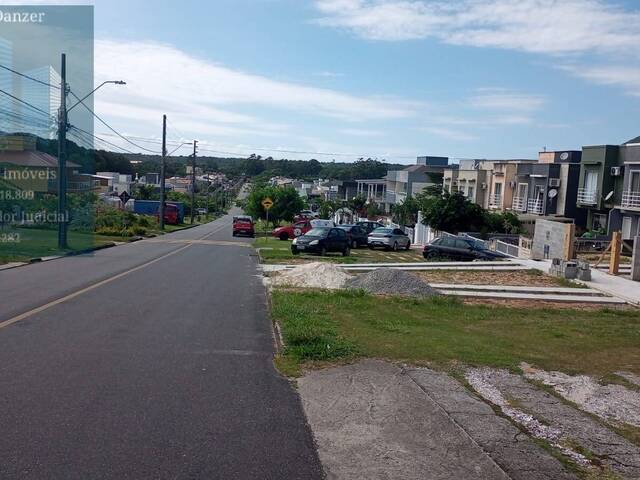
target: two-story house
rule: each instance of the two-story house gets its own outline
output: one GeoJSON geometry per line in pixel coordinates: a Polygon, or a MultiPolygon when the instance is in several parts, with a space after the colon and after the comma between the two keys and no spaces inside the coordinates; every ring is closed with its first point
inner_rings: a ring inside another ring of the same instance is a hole
{"type": "Polygon", "coordinates": [[[620,146],[616,145],[583,146],[580,168],[580,174],[577,195],[577,206],[587,210],[586,225],[587,229],[605,234],[610,231],[609,220],[609,214],[615,205],[620,205],[622,201],[623,165],[620,154],[620,146]]]}
{"type": "Polygon", "coordinates": [[[462,159],[459,163],[459,169],[457,175],[457,189],[450,192],[458,191],[463,194],[471,201],[487,209],[489,199],[488,195],[489,189],[489,181],[493,167],[492,161],[477,159],[462,159]]]}
{"type": "Polygon", "coordinates": [[[622,169],[622,183],[620,201],[610,213],[610,230],[621,230],[623,239],[628,240],[640,235],[640,136],[620,146],[619,151],[620,162],[622,163],[622,167],[612,167],[622,169]]]}
{"type": "Polygon", "coordinates": [[[539,152],[538,163],[519,163],[517,167],[515,192],[512,202],[512,209],[523,219],[536,216],[555,217],[574,220],[577,225],[584,226],[586,219],[586,210],[577,207],[576,201],[580,171],[581,151],[562,151],[548,152],[539,152]]]}
{"type": "Polygon", "coordinates": [[[506,211],[513,209],[513,198],[515,197],[517,182],[517,173],[519,165],[537,163],[537,160],[523,159],[514,159],[510,160],[489,160],[492,166],[489,177],[486,182],[487,186],[485,187],[488,191],[488,208],[493,210],[506,211]]]}
{"type": "Polygon", "coordinates": [[[385,211],[390,211],[391,206],[397,204],[404,202],[407,198],[422,193],[427,187],[443,184],[443,177],[445,169],[448,167],[448,157],[438,157],[424,156],[418,157],[415,165],[411,165],[401,170],[396,170],[388,171],[385,177],[385,211]]]}

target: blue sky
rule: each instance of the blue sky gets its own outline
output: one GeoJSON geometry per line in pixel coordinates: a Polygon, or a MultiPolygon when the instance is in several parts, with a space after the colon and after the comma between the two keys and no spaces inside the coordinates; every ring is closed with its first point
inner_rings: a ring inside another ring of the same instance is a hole
{"type": "Polygon", "coordinates": [[[535,158],[540,149],[578,149],[585,144],[620,143],[640,134],[640,5],[635,1],[575,0],[468,0],[442,3],[429,0],[233,0],[161,2],[99,0],[95,2],[96,80],[123,78],[128,86],[103,88],[95,98],[96,110],[118,129],[132,135],[159,138],[162,112],[169,114],[169,137],[173,140],[199,138],[202,148],[244,154],[253,152],[278,157],[350,161],[361,155],[408,163],[417,155],[433,154],[461,158],[535,158]],[[277,149],[346,154],[332,155],[279,153],[277,149]]]}

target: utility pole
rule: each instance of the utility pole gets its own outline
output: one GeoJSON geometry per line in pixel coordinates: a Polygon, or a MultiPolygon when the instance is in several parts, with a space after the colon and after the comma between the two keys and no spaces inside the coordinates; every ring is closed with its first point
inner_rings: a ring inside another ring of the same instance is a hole
{"type": "Polygon", "coordinates": [[[164,230],[165,223],[164,219],[165,207],[165,189],[166,147],[166,113],[163,117],[162,146],[162,154],[160,174],[160,196],[159,217],[160,229],[164,230]]]}
{"type": "Polygon", "coordinates": [[[194,222],[195,208],[195,182],[196,176],[195,172],[196,164],[197,140],[193,140],[193,145],[192,171],[191,179],[192,183],[191,188],[191,226],[194,222]]]}
{"type": "Polygon", "coordinates": [[[66,191],[67,187],[66,164],[66,134],[68,126],[66,102],[67,91],[66,74],[66,56],[63,52],[61,55],[61,69],[60,106],[58,114],[58,215],[58,249],[63,250],[68,248],[67,235],[67,219],[66,191]]]}

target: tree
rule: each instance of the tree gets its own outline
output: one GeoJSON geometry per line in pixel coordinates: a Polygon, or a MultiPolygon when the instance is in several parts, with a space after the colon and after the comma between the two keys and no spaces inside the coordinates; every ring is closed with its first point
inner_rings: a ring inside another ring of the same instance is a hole
{"type": "Polygon", "coordinates": [[[391,211],[393,221],[399,225],[408,226],[413,226],[417,221],[417,216],[419,209],[420,211],[421,203],[416,198],[409,196],[403,202],[392,206],[391,211]]]}
{"type": "Polygon", "coordinates": [[[303,201],[294,187],[286,187],[282,188],[263,185],[254,185],[246,200],[245,212],[255,218],[259,218],[266,219],[267,215],[265,210],[262,205],[262,201],[268,197],[272,199],[274,203],[272,208],[269,211],[269,220],[276,224],[282,220],[291,221],[304,207],[303,201]]]}
{"type": "Polygon", "coordinates": [[[359,194],[347,202],[347,206],[354,212],[362,216],[366,211],[366,205],[367,199],[365,195],[359,194]]]}
{"type": "Polygon", "coordinates": [[[470,201],[461,193],[457,192],[453,194],[445,191],[439,196],[433,196],[421,195],[420,200],[423,217],[422,222],[437,230],[452,233],[457,233],[461,231],[477,231],[481,230],[485,223],[485,210],[480,206],[470,201]]]}
{"type": "Polygon", "coordinates": [[[319,209],[318,211],[321,218],[328,219],[335,213],[335,211],[341,208],[341,204],[335,201],[330,200],[326,200],[320,199],[319,202],[319,209]]]}

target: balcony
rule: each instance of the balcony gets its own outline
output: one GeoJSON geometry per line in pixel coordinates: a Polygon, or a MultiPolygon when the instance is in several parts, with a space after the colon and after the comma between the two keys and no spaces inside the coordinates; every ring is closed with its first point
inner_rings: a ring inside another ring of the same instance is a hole
{"type": "Polygon", "coordinates": [[[500,194],[493,194],[489,196],[489,206],[493,208],[502,208],[502,195],[500,194]]]}
{"type": "Polygon", "coordinates": [[[597,190],[587,189],[583,188],[579,188],[577,196],[577,203],[585,205],[597,205],[598,201],[598,194],[597,190]]]}
{"type": "Polygon", "coordinates": [[[529,199],[528,202],[528,211],[533,214],[543,215],[543,202],[542,200],[534,199],[529,199]]]}
{"type": "Polygon", "coordinates": [[[523,213],[527,211],[527,208],[526,199],[522,197],[514,197],[513,200],[512,207],[514,211],[522,212],[523,213]]]}
{"type": "Polygon", "coordinates": [[[624,208],[629,208],[640,209],[640,191],[633,191],[627,190],[622,193],[622,202],[621,206],[624,208]]]}

